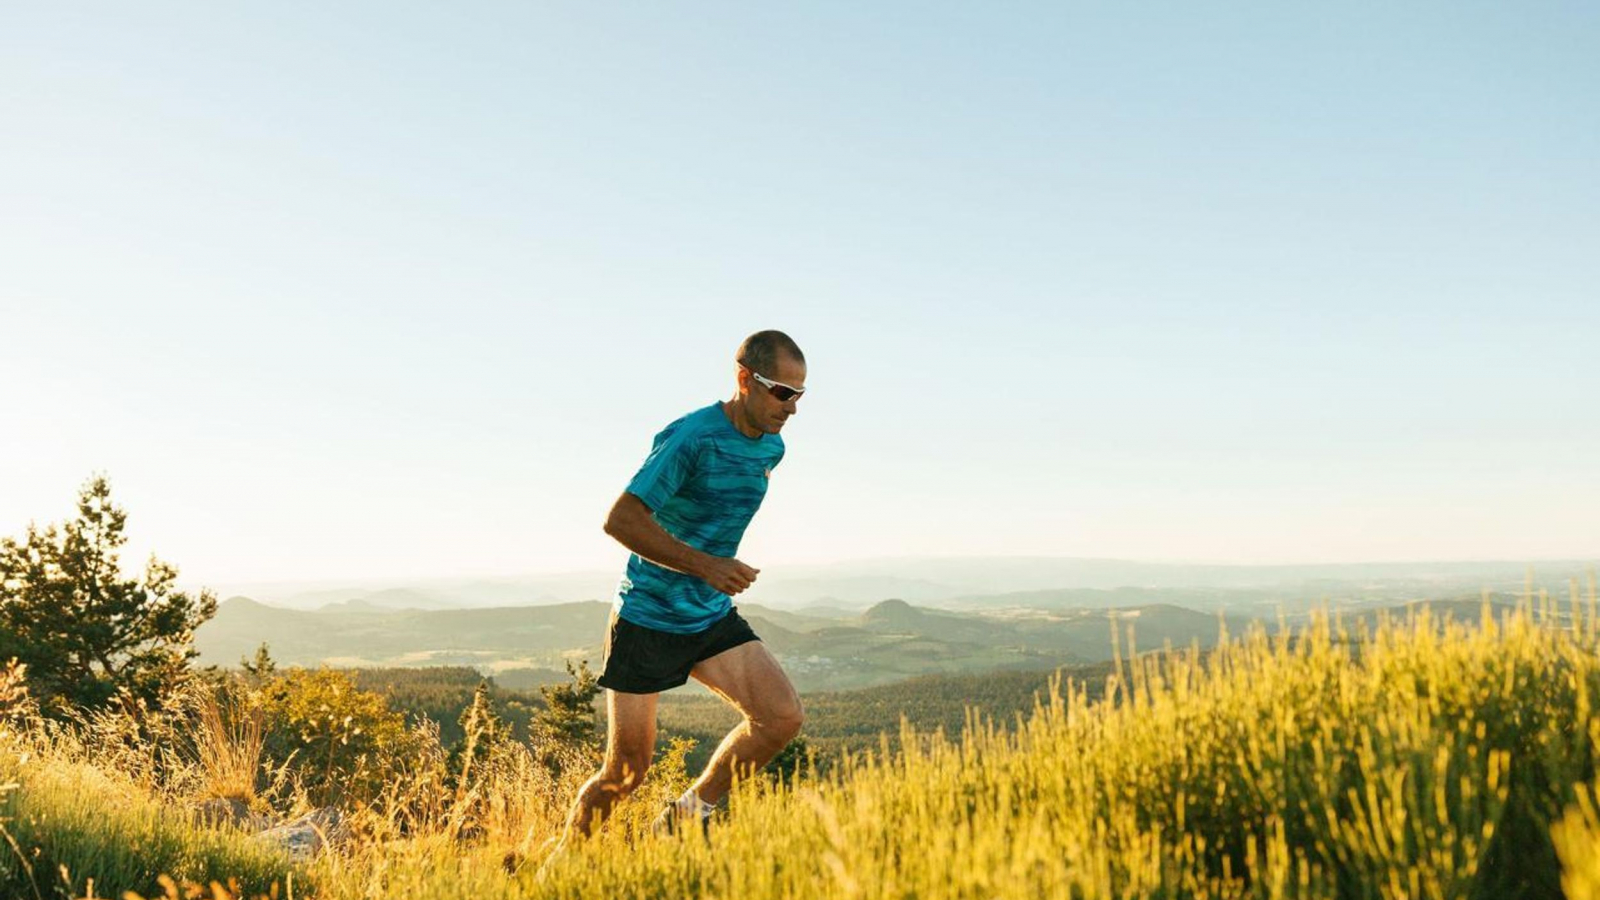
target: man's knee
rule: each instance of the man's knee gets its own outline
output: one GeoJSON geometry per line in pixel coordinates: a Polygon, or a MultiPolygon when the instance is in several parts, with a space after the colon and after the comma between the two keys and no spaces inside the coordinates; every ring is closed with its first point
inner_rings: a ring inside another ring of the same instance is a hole
{"type": "Polygon", "coordinates": [[[804,711],[798,700],[776,706],[757,719],[753,720],[754,727],[772,740],[786,744],[799,734],[804,722],[804,711]]]}

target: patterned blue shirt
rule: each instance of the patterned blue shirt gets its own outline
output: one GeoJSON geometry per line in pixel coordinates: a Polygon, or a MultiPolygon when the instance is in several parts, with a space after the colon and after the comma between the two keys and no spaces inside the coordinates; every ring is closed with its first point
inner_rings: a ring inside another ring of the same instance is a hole
{"type": "MultiPolygon", "coordinates": [[[[626,489],[649,507],[664,530],[689,546],[718,557],[735,557],[743,534],[763,500],[771,472],[785,455],[781,435],[764,433],[753,439],[740,432],[724,413],[720,401],[676,419],[655,436],[650,453],[626,489]]],[[[619,589],[620,616],[637,625],[673,633],[695,633],[707,629],[730,610],[731,598],[697,577],[669,570],[632,553],[619,589]]]]}

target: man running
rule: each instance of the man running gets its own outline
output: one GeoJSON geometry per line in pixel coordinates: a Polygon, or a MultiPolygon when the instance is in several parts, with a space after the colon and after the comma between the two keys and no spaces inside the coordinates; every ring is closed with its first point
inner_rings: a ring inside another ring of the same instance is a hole
{"type": "Polygon", "coordinates": [[[607,689],[608,730],[603,767],[579,792],[561,845],[590,832],[641,783],[654,755],[658,694],[695,678],[738,709],[744,718],[721,743],[699,779],[655,820],[656,833],[670,833],[686,822],[700,828],[729,791],[735,775],[745,777],[767,764],[799,731],[804,717],[798,695],[780,665],[732,605],[731,597],[750,587],[760,571],[735,558],[742,535],[764,498],[770,475],[785,455],[781,428],[796,413],[806,374],[804,356],[793,340],[780,331],[751,334],[738,349],[735,395],[676,419],[655,436],[650,454],[609,513],[603,530],[631,551],[610,624],[600,685],[607,689]]]}

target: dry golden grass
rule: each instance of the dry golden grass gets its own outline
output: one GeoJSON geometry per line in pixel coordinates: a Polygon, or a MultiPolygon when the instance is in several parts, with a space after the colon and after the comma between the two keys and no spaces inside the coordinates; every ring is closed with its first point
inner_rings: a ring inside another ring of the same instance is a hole
{"type": "MultiPolygon", "coordinates": [[[[1445,898],[1600,897],[1600,821],[1595,798],[1600,729],[1592,701],[1600,690],[1596,606],[1593,586],[1560,604],[1542,597],[1482,627],[1437,619],[1426,611],[1355,635],[1325,617],[1294,634],[1254,630],[1210,654],[1169,650],[1120,662],[1106,701],[1091,703],[1082,685],[1059,683],[1024,722],[1003,729],[973,713],[964,735],[903,733],[900,752],[867,754],[788,784],[755,781],[742,785],[709,838],[652,839],[646,825],[658,801],[679,791],[687,775],[670,761],[653,772],[644,790],[598,835],[537,874],[585,766],[554,775],[515,744],[478,763],[459,784],[445,785],[440,760],[419,755],[380,801],[355,815],[357,839],[298,874],[301,894],[337,900],[374,897],[507,898],[1018,898],[1445,898]],[[501,856],[516,846],[528,851],[530,864],[508,877],[501,856]]],[[[0,766],[0,782],[14,779],[15,766],[0,766]]]]}

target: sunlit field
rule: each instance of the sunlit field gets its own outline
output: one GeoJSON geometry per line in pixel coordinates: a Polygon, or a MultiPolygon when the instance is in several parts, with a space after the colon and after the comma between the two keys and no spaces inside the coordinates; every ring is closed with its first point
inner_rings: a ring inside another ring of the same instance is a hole
{"type": "MultiPolygon", "coordinates": [[[[14,714],[0,749],[5,843],[0,885],[8,897],[185,896],[183,884],[234,880],[237,892],[301,897],[836,898],[1600,898],[1600,818],[1595,767],[1600,735],[1596,600],[1592,582],[1562,598],[1529,597],[1515,613],[1471,625],[1436,618],[1426,610],[1358,632],[1324,616],[1296,633],[1253,630],[1204,655],[1181,648],[1146,653],[1133,631],[1116,634],[1120,659],[1102,702],[1089,702],[1084,684],[1060,683],[1018,722],[992,722],[975,709],[963,734],[902,734],[896,752],[859,754],[779,780],[764,776],[742,784],[708,837],[651,838],[646,825],[660,802],[685,786],[681,746],[667,748],[647,784],[596,839],[544,864],[584,766],[554,777],[521,745],[489,757],[446,788],[425,758],[351,814],[351,838],[308,864],[292,864],[237,831],[202,827],[172,813],[182,792],[69,729],[50,730],[14,714]],[[514,874],[503,863],[512,849],[526,857],[514,874]]],[[[189,762],[188,797],[200,797],[217,754],[189,762]]]]}

